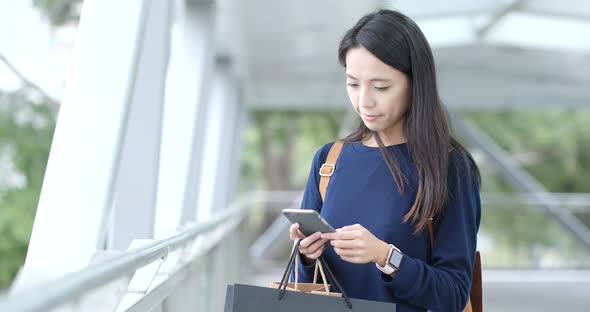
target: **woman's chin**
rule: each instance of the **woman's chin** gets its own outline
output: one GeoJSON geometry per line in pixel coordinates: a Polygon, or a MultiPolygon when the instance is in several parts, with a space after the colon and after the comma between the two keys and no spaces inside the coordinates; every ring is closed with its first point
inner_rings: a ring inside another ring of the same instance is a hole
{"type": "Polygon", "coordinates": [[[381,129],[381,127],[379,127],[374,124],[369,123],[365,122],[364,121],[365,126],[370,130],[372,131],[379,132],[381,129]]]}

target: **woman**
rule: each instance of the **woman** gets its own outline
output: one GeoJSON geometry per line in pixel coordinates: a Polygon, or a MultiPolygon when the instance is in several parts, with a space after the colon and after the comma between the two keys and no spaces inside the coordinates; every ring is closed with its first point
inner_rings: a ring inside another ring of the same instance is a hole
{"type": "Polygon", "coordinates": [[[333,143],[325,144],[314,157],[301,208],[316,210],[336,229],[336,233],[316,233],[305,238],[296,223],[290,227],[291,240],[302,239],[299,250],[301,255],[300,279],[310,282],[314,262],[320,255],[324,257],[349,297],[397,303],[397,311],[462,311],[468,301],[481,213],[479,193],[480,178],[479,171],[470,154],[451,136],[448,117],[438,94],[433,56],[424,35],[411,19],[395,11],[381,10],[363,17],[344,35],[339,47],[339,60],[345,69],[348,96],[355,110],[362,120],[358,129],[345,139],[323,201],[318,190],[320,169],[333,143]],[[431,249],[427,226],[433,217],[435,244],[431,249]]]}

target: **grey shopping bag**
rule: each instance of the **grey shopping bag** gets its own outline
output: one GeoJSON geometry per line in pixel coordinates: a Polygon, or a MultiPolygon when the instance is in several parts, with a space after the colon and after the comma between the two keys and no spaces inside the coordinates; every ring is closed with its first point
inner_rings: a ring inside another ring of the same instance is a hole
{"type": "Polygon", "coordinates": [[[343,290],[323,258],[319,258],[332,284],[336,286],[343,297],[328,296],[317,293],[309,293],[297,291],[287,291],[287,284],[292,265],[295,260],[295,253],[298,251],[298,241],[291,254],[289,262],[281,280],[279,289],[247,285],[240,284],[228,285],[226,295],[225,307],[224,312],[328,312],[347,311],[396,312],[396,305],[392,303],[365,300],[349,298],[343,290]]]}
{"type": "Polygon", "coordinates": [[[234,285],[228,285],[227,290],[225,306],[225,312],[328,312],[353,311],[357,312],[361,311],[366,312],[396,312],[396,304],[350,298],[351,308],[347,306],[343,298],[299,292],[294,292],[288,291],[282,299],[278,299],[278,289],[247,285],[236,284],[234,285]]]}

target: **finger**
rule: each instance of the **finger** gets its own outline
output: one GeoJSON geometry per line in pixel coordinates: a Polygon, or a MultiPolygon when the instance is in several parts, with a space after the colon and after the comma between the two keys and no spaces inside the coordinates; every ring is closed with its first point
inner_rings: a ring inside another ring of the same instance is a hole
{"type": "Polygon", "coordinates": [[[345,226],[343,227],[336,230],[338,231],[351,231],[365,228],[359,224],[354,224],[352,225],[345,226]]]}
{"type": "Polygon", "coordinates": [[[352,257],[344,256],[340,258],[346,262],[358,264],[359,263],[365,263],[358,257],[352,257]]]}
{"type": "Polygon", "coordinates": [[[291,240],[295,240],[300,239],[304,237],[302,234],[300,236],[299,226],[299,225],[300,224],[296,223],[292,225],[291,226],[289,230],[290,238],[291,240]]]}
{"type": "Polygon", "coordinates": [[[300,252],[302,252],[305,254],[309,254],[313,253],[326,244],[327,240],[322,239],[318,239],[308,247],[306,248],[300,248],[300,252]]]}
{"type": "Polygon", "coordinates": [[[334,250],[339,256],[344,257],[355,257],[359,256],[359,254],[358,250],[352,249],[348,249],[336,248],[335,246],[334,250]]]}
{"type": "Polygon", "coordinates": [[[299,240],[305,238],[304,236],[300,235],[297,233],[293,234],[290,234],[290,239],[294,241],[299,240]]]}
{"type": "Polygon", "coordinates": [[[330,240],[348,240],[358,238],[360,235],[360,231],[356,230],[351,230],[353,231],[343,231],[331,233],[325,233],[321,235],[322,238],[330,240]]]}
{"type": "Polygon", "coordinates": [[[297,230],[297,234],[299,235],[299,238],[305,238],[306,236],[299,230],[297,230]]]}
{"type": "Polygon", "coordinates": [[[293,240],[297,240],[305,238],[305,236],[298,230],[295,232],[290,232],[290,239],[293,240]]]}
{"type": "Polygon", "coordinates": [[[363,242],[356,239],[352,239],[354,240],[331,240],[330,243],[332,246],[337,247],[343,249],[362,249],[364,245],[363,242]]]}
{"type": "Polygon", "coordinates": [[[321,233],[317,232],[301,240],[300,247],[306,248],[309,247],[312,243],[321,238],[321,233]]]}
{"type": "Polygon", "coordinates": [[[323,252],[324,248],[325,245],[322,245],[319,249],[312,253],[305,255],[310,259],[315,260],[319,258],[323,252]]]}
{"type": "Polygon", "coordinates": [[[326,244],[327,240],[319,239],[318,239],[308,246],[307,247],[303,246],[303,247],[300,245],[299,251],[305,254],[309,254],[314,252],[318,249],[326,244]]]}

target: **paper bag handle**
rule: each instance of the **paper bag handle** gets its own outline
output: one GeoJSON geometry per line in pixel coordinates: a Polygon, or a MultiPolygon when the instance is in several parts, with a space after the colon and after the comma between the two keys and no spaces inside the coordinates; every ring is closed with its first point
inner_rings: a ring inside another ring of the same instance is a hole
{"type": "MultiPolygon", "coordinates": [[[[279,292],[278,300],[282,299],[286,291],[290,271],[293,266],[293,263],[296,262],[296,257],[299,253],[299,245],[301,240],[297,240],[295,243],[291,253],[287,267],[284,273],[279,286],[280,291],[279,292]]],[[[338,289],[341,294],[348,308],[352,310],[352,304],[349,298],[346,294],[338,281],[327,264],[324,258],[320,256],[318,259],[320,264],[322,267],[321,273],[325,268],[325,272],[332,282],[338,289]]],[[[325,275],[322,275],[325,284],[326,280],[325,275]]]]}

